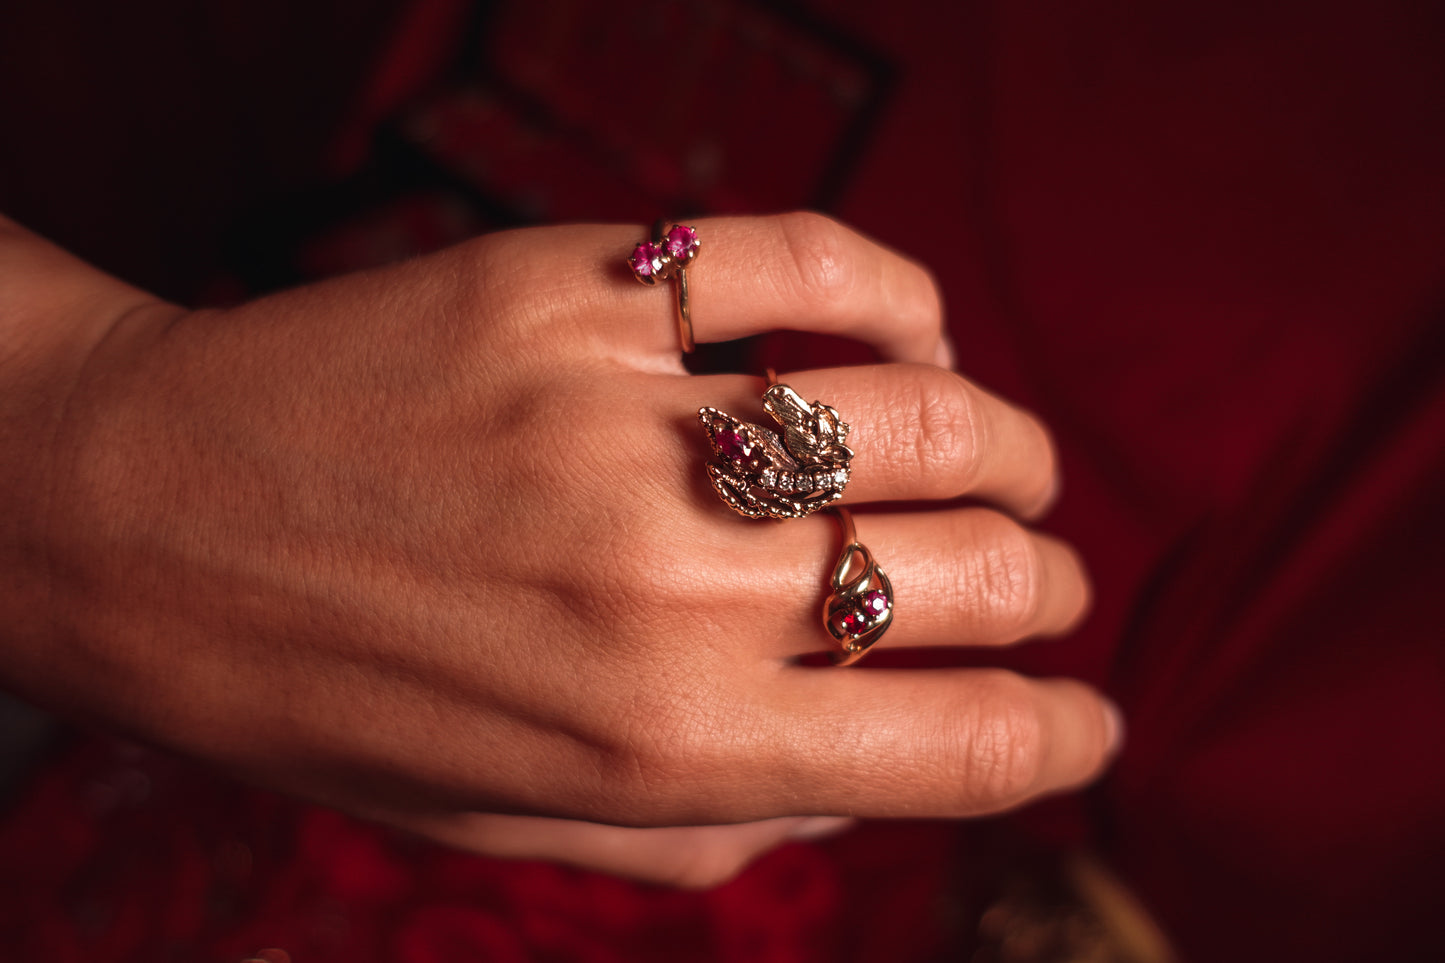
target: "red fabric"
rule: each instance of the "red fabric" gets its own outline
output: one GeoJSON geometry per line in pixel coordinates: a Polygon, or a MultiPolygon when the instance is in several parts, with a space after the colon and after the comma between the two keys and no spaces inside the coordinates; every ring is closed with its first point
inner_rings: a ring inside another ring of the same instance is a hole
{"type": "Polygon", "coordinates": [[[1412,5],[1300,4],[1197,8],[1120,3],[998,9],[987,26],[987,108],[972,131],[984,149],[976,173],[989,190],[973,230],[991,265],[986,296],[954,305],[966,368],[970,332],[995,324],[1029,379],[1022,387],[1064,439],[1069,493],[1049,526],[1081,547],[1098,581],[1100,610],[1077,640],[1029,653],[1033,668],[1081,672],[1107,683],[1130,717],[1130,746],[1089,811],[1088,831],[1130,878],[1193,960],[1421,958],[1444,905],[1435,874],[1445,850],[1445,777],[1435,748],[1445,729],[1445,669],[1438,585],[1445,563],[1445,139],[1437,115],[1445,85],[1441,12],[1412,5]]]}
{"type": "Polygon", "coordinates": [[[89,740],[52,764],[0,829],[0,925],[9,958],[51,963],[178,960],[235,961],[263,947],[282,947],[298,963],[378,961],[616,963],[737,961],[787,963],[852,959],[933,959],[943,940],[936,899],[951,888],[955,828],[931,824],[884,826],[824,845],[788,844],[761,860],[737,881],[703,894],[649,887],[541,863],[509,863],[477,858],[407,838],[347,817],[212,778],[176,760],[128,745],[89,740]],[[870,912],[853,917],[845,909],[864,892],[870,912]]]}
{"type": "MultiPolygon", "coordinates": [[[[824,15],[891,54],[902,72],[899,88],[839,212],[846,219],[937,268],[965,372],[1037,409],[1059,432],[1068,490],[1047,526],[1080,547],[1098,584],[1097,612],[1076,638],[971,658],[1093,679],[1121,699],[1129,715],[1129,744],[1109,780],[1088,795],[1033,807],[1014,821],[1040,840],[1096,846],[1124,873],[1191,961],[1428,959],[1444,905],[1434,873],[1445,857],[1445,776],[1437,746],[1445,730],[1445,672],[1438,581],[1445,572],[1445,158],[1445,18],[1437,6],[1406,3],[1155,4],[1126,2],[935,5],[902,0],[880,18],[875,4],[828,4],[824,15]]],[[[91,746],[48,770],[0,834],[0,864],[10,868],[0,918],[20,958],[55,960],[226,959],[267,944],[287,947],[295,960],[919,960],[943,957],[960,934],[949,914],[972,869],[957,838],[996,827],[876,826],[824,846],[787,846],[715,894],[672,894],[545,866],[502,864],[436,851],[328,813],[224,786],[162,760],[117,761],[91,746]],[[146,772],[150,802],[124,808],[141,784],[115,769],[146,772]]],[[[715,196],[740,208],[771,196],[739,175],[715,196]]],[[[631,110],[625,99],[599,98],[585,111],[631,110]]]]}

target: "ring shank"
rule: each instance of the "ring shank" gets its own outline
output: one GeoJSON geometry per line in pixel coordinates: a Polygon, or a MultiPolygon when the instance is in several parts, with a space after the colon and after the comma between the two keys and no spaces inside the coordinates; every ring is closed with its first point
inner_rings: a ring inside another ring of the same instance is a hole
{"type": "Polygon", "coordinates": [[[687,272],[685,268],[681,268],[675,273],[679,337],[682,349],[685,354],[692,354],[695,349],[695,344],[690,312],[687,272]]]}
{"type": "MultiPolygon", "coordinates": [[[[686,268],[680,267],[675,273],[679,340],[684,354],[691,354],[696,350],[690,313],[690,304],[686,268]]],[[[651,232],[652,240],[660,245],[666,236],[669,222],[667,218],[659,218],[653,222],[651,232]]]]}

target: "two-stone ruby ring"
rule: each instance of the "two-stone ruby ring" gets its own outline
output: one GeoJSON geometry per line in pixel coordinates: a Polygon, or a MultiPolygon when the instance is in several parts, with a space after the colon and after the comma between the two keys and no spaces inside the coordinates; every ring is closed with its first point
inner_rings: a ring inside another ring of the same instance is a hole
{"type": "Polygon", "coordinates": [[[652,233],[653,239],[637,245],[627,259],[628,266],[639,282],[653,286],[663,280],[676,280],[678,325],[680,342],[684,353],[692,353],[695,347],[691,319],[686,269],[701,250],[696,230],[689,226],[675,224],[664,232],[666,220],[654,222],[652,233]]]}

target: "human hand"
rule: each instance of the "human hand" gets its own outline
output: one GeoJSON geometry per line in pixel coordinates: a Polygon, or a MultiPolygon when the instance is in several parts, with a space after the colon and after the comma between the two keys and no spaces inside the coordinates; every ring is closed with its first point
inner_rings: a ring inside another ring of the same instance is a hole
{"type": "MultiPolygon", "coordinates": [[[[802,816],[966,816],[997,811],[1096,777],[1118,737],[1107,702],[1085,685],[987,670],[874,671],[799,667],[796,657],[830,647],[817,618],[822,584],[837,552],[837,529],[826,517],[765,524],[733,516],[707,488],[698,407],[754,412],[762,382],[749,376],[689,377],[679,364],[670,298],[630,282],[619,266],[637,230],[580,226],[496,234],[430,257],[289,292],[226,311],[133,310],[111,327],[78,371],[44,452],[11,499],[21,523],[7,563],[42,557],[5,595],[7,683],[37,701],[209,761],[253,781],[480,851],[559,858],[647,828],[740,824],[712,833],[739,862],[801,824],[766,821],[802,816]]],[[[709,342],[784,326],[851,336],[874,344],[893,364],[785,375],[802,396],[831,403],[853,427],[853,479],[843,503],[934,499],[933,510],[861,515],[860,536],[890,574],[900,603],[886,646],[990,645],[1067,631],[1087,608],[1088,584],[1073,551],[997,510],[950,503],[965,493],[1025,519],[1044,509],[1057,485],[1051,444],[1038,421],[932,363],[946,355],[935,288],[923,270],[821,217],[702,221],[703,257],[690,273],[697,338],[709,342]]],[[[726,874],[650,863],[622,870],[701,885],[726,874]]]]}

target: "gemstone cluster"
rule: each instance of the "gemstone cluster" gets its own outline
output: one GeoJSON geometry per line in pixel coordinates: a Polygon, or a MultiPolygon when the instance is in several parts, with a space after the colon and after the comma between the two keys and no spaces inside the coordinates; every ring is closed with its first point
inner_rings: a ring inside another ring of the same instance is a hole
{"type": "Polygon", "coordinates": [[[846,635],[855,639],[863,635],[883,621],[892,608],[891,600],[886,592],[876,588],[856,598],[850,608],[837,614],[837,626],[846,635]]]}

